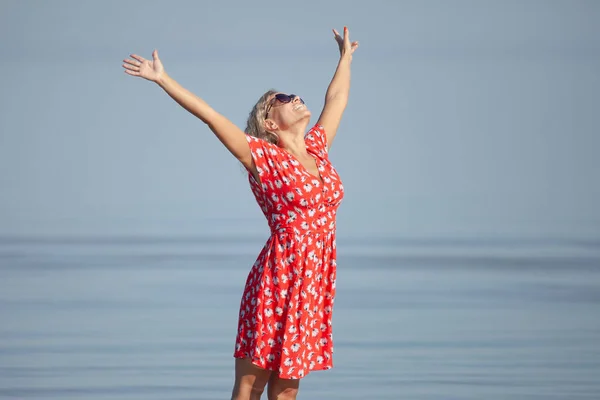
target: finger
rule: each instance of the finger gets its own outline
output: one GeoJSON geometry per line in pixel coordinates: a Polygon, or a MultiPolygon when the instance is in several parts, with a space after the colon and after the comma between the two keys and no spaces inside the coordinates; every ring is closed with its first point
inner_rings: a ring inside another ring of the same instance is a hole
{"type": "Polygon", "coordinates": [[[344,39],[343,37],[344,44],[349,44],[349,32],[347,27],[345,25],[344,30],[344,39]]]}
{"type": "Polygon", "coordinates": [[[130,65],[136,66],[140,66],[142,64],[139,62],[134,60],[128,59],[124,59],[126,60],[122,60],[126,63],[130,65]]]}
{"type": "Polygon", "coordinates": [[[144,58],[135,54],[132,54],[129,56],[140,62],[141,63],[147,60],[144,59],[144,58]]]}
{"type": "Polygon", "coordinates": [[[154,60],[158,60],[159,59],[158,54],[158,52],[155,48],[152,54],[152,56],[154,60]]]}
{"type": "Polygon", "coordinates": [[[141,69],[137,66],[136,66],[129,64],[125,64],[121,65],[127,70],[132,71],[138,71],[141,69]]]}
{"type": "Polygon", "coordinates": [[[337,30],[335,29],[333,29],[334,34],[334,38],[338,44],[338,45],[342,45],[343,44],[343,40],[341,36],[337,30]]]}
{"type": "Polygon", "coordinates": [[[124,72],[130,75],[135,76],[140,76],[140,73],[138,72],[127,70],[124,71],[124,72]]]}

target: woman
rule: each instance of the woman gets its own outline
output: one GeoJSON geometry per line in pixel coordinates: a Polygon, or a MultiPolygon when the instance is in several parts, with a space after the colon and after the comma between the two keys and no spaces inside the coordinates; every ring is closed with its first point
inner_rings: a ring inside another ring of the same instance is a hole
{"type": "Polygon", "coordinates": [[[268,399],[296,399],[300,379],[311,371],[332,368],[332,347],[331,316],[334,299],[336,270],[335,223],[336,211],[343,197],[343,189],[340,179],[328,158],[328,153],[347,103],[350,86],[350,67],[353,53],[358,46],[357,42],[350,42],[348,30],[345,26],[343,38],[334,28],[334,36],[339,46],[340,58],[333,78],[327,90],[324,107],[317,123],[305,134],[311,115],[300,96],[271,91],[264,94],[252,109],[244,132],[198,97],[182,87],[165,72],[156,50],[152,54],[152,62],[134,54],[122,64],[127,74],[141,77],[156,83],[180,105],[207,124],[217,137],[248,171],[250,187],[271,228],[271,235],[249,273],[240,305],[238,330],[235,349],[235,382],[231,399],[259,399],[268,385],[268,399]]]}

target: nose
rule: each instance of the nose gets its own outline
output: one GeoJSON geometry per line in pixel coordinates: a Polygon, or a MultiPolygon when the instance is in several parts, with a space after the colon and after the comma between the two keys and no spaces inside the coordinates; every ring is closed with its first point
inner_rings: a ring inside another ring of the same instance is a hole
{"type": "Polygon", "coordinates": [[[300,97],[297,95],[292,95],[292,103],[296,103],[300,102],[300,97]]]}

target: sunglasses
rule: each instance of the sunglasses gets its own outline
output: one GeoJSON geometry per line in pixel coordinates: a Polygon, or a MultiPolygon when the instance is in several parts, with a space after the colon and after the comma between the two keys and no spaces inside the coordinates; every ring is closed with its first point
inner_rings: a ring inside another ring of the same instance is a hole
{"type": "Polygon", "coordinates": [[[287,95],[282,93],[277,93],[274,98],[269,104],[266,111],[265,118],[267,118],[270,111],[275,101],[276,100],[284,104],[292,102],[295,97],[298,97],[299,100],[303,105],[304,103],[303,99],[298,96],[294,94],[287,95]]]}

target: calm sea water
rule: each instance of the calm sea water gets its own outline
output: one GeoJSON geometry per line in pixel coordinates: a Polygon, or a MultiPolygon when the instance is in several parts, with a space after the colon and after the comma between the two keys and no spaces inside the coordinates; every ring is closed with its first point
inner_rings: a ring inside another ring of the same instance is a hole
{"type": "MultiPolygon", "coordinates": [[[[313,372],[301,382],[300,399],[600,399],[600,240],[550,239],[403,240],[370,238],[339,240],[338,294],[334,314],[334,370],[313,372]]],[[[233,380],[233,349],[239,300],[249,268],[266,238],[221,237],[155,238],[6,238],[0,238],[0,399],[145,399],[229,399],[233,380]]]]}

